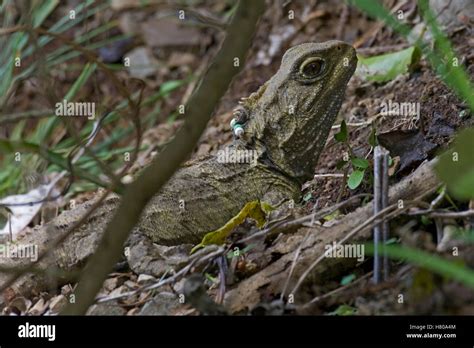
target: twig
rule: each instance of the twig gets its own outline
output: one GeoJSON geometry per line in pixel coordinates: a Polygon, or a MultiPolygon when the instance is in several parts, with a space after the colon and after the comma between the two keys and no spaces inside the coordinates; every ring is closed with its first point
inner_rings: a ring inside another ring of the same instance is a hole
{"type": "Polygon", "coordinates": [[[127,187],[120,205],[112,219],[108,224],[96,252],[89,261],[76,291],[76,303],[67,305],[62,314],[84,314],[93,302],[95,297],[107,275],[121,256],[122,247],[132,229],[137,223],[144,208],[151,199],[171,177],[179,166],[188,156],[194,148],[209,120],[217,102],[227,89],[233,76],[238,72],[245,59],[245,54],[249,47],[258,20],[264,9],[264,3],[259,1],[240,0],[235,15],[232,20],[220,51],[190,100],[184,124],[175,137],[168,145],[134,182],[127,187]],[[242,63],[239,67],[234,67],[232,63],[235,57],[240,57],[242,63]]]}
{"type": "Polygon", "coordinates": [[[422,215],[426,215],[433,218],[464,218],[474,216],[474,210],[469,210],[458,212],[443,211],[439,211],[427,209],[428,210],[419,210],[412,212],[408,212],[408,215],[413,216],[422,215]]]}
{"type": "MultiPolygon", "coordinates": [[[[99,198],[97,202],[93,204],[83,216],[77,221],[61,236],[54,240],[48,248],[38,256],[37,263],[44,259],[49,253],[65,241],[74,231],[85,223],[90,215],[101,205],[104,200],[110,193],[113,188],[109,188],[111,189],[106,190],[103,195],[99,198]]],[[[12,285],[21,275],[28,272],[35,267],[33,263],[24,268],[17,272],[8,279],[0,287],[0,293],[6,289],[12,285]]]]}
{"type": "Polygon", "coordinates": [[[446,196],[446,185],[444,185],[441,190],[441,191],[437,197],[430,203],[430,209],[433,209],[439,205],[444,197],[446,196]]]}
{"type": "Polygon", "coordinates": [[[349,7],[346,2],[342,5],[343,7],[340,16],[336,32],[336,38],[339,40],[343,40],[343,35],[344,29],[346,26],[347,21],[349,16],[349,7]]]}
{"type": "MultiPolygon", "coordinates": [[[[341,245],[358,233],[368,228],[372,228],[375,224],[390,219],[403,213],[409,208],[414,205],[418,204],[422,197],[423,197],[427,194],[432,192],[433,188],[427,190],[415,200],[411,201],[405,201],[403,208],[399,209],[397,203],[391,205],[381,211],[378,214],[374,215],[358,226],[346,235],[331,248],[337,247],[341,245]],[[380,219],[380,221],[376,220],[380,219]]],[[[312,263],[299,278],[291,293],[295,294],[312,270],[325,258],[326,252],[325,252],[312,263]]]]}
{"type": "Polygon", "coordinates": [[[364,275],[355,281],[341,287],[335,289],[329,292],[319,296],[315,297],[310,301],[302,305],[299,305],[295,307],[300,308],[302,309],[310,306],[315,303],[339,293],[357,284],[370,277],[373,273],[373,271],[370,271],[370,272],[364,275]]]}
{"type": "Polygon", "coordinates": [[[225,251],[225,249],[221,247],[217,248],[217,250],[213,251],[216,247],[214,245],[202,250],[199,254],[196,254],[196,256],[201,256],[204,250],[210,252],[200,258],[194,257],[190,257],[190,263],[184,267],[174,275],[169,277],[165,279],[161,279],[157,283],[141,287],[132,291],[112,296],[105,296],[96,298],[96,303],[102,303],[111,301],[132,296],[141,292],[156,289],[165,285],[170,284],[175,282],[179,279],[183,277],[190,271],[193,266],[198,266],[203,263],[216,257],[223,255],[225,251]]]}
{"type": "MultiPolygon", "coordinates": [[[[381,146],[376,146],[374,152],[374,214],[378,214],[382,210],[386,208],[388,201],[388,151],[381,146]]],[[[376,285],[380,282],[381,274],[381,260],[379,252],[379,245],[382,238],[384,245],[388,239],[388,224],[386,220],[382,223],[376,222],[374,229],[373,237],[374,243],[374,275],[373,280],[376,285]]],[[[384,279],[388,279],[388,257],[384,254],[383,259],[384,279]]]]}
{"type": "Polygon", "coordinates": [[[284,285],[283,290],[281,293],[280,299],[283,300],[285,294],[291,278],[295,268],[298,259],[303,246],[308,239],[311,233],[311,231],[307,231],[307,232],[295,253],[290,270],[290,271],[284,285]]]}
{"type": "MultiPolygon", "coordinates": [[[[226,296],[226,304],[234,312],[243,310],[247,307],[254,306],[265,299],[265,293],[271,292],[279,294],[286,279],[294,254],[300,243],[300,238],[298,241],[289,240],[284,243],[288,246],[281,257],[277,260],[239,284],[236,288],[229,291],[226,296]],[[250,293],[256,295],[248,297],[250,293]],[[265,292],[260,291],[265,288],[265,292]]],[[[373,202],[368,202],[367,205],[361,207],[345,216],[341,217],[335,224],[329,227],[313,229],[317,234],[311,235],[306,247],[302,249],[299,258],[299,264],[295,269],[295,273],[299,278],[313,262],[317,258],[327,250],[327,246],[343,238],[355,228],[370,219],[373,213],[373,202]]],[[[405,204],[422,206],[428,195],[433,195],[441,184],[432,170],[438,160],[434,159],[419,166],[412,174],[390,187],[390,203],[401,202],[405,204]],[[418,201],[408,201],[411,197],[415,197],[418,201]]],[[[340,265],[344,267],[331,268],[334,260],[326,258],[310,271],[311,276],[316,272],[325,272],[329,270],[339,273],[349,265],[340,265]]],[[[351,238],[355,241],[363,241],[370,237],[370,228],[365,228],[351,238]]],[[[293,277],[291,290],[299,279],[293,277]]],[[[400,212],[396,210],[386,218],[394,216],[400,212]]],[[[304,236],[305,232],[299,230],[300,237],[304,236]]],[[[304,303],[306,300],[294,302],[304,303]]]]}
{"type": "MultiPolygon", "coordinates": [[[[371,117],[367,120],[362,122],[348,123],[346,123],[346,126],[351,127],[363,127],[371,125],[374,121],[376,121],[379,117],[384,116],[382,113],[377,113],[377,114],[371,117]]],[[[338,129],[340,128],[340,124],[336,125],[334,125],[330,128],[333,129],[338,129]]]]}
{"type": "Polygon", "coordinates": [[[344,174],[338,173],[333,173],[331,174],[316,174],[315,173],[314,178],[317,178],[332,177],[337,178],[344,177],[344,174]]]}
{"type": "Polygon", "coordinates": [[[402,43],[400,44],[384,46],[379,46],[363,48],[359,48],[357,49],[357,53],[359,53],[365,56],[366,54],[367,56],[374,55],[378,55],[383,53],[392,52],[396,52],[406,48],[410,46],[410,44],[408,43],[402,43]]]}
{"type": "Polygon", "coordinates": [[[295,228],[300,227],[306,222],[315,220],[331,214],[335,211],[349,204],[350,203],[363,197],[372,196],[371,194],[359,194],[354,196],[347,199],[347,200],[330,207],[326,208],[315,213],[304,216],[300,218],[288,221],[283,221],[270,227],[246,237],[239,240],[238,243],[248,243],[248,242],[266,235],[271,234],[277,233],[280,231],[285,230],[291,227],[295,228]]]}

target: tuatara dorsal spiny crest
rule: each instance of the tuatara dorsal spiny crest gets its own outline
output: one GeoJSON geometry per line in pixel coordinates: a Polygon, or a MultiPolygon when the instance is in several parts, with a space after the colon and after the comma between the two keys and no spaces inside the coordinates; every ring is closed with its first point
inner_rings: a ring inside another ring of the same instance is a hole
{"type": "MultiPolygon", "coordinates": [[[[130,247],[129,263],[132,269],[145,273],[150,267],[159,272],[152,264],[156,258],[148,256],[151,242],[163,245],[175,245],[185,243],[198,243],[204,235],[223,226],[249,202],[257,200],[273,205],[285,200],[293,199],[296,203],[300,198],[301,184],[312,177],[320,153],[324,146],[331,127],[339,111],[347,84],[355,69],[357,60],[354,49],[348,44],[337,40],[323,43],[305,43],[289,49],[283,57],[280,69],[270,80],[243,102],[237,113],[237,121],[241,124],[243,131],[223,152],[250,154],[252,158],[243,161],[237,156],[222,159],[218,156],[210,156],[185,164],[149,203],[127,243],[130,247]]],[[[113,197],[105,201],[54,253],[53,262],[66,269],[82,264],[94,252],[103,231],[118,204],[118,197],[113,197]]],[[[38,227],[33,238],[43,241],[50,239],[49,230],[60,236],[82,216],[91,203],[84,203],[75,209],[64,212],[47,225],[38,227]]]]}

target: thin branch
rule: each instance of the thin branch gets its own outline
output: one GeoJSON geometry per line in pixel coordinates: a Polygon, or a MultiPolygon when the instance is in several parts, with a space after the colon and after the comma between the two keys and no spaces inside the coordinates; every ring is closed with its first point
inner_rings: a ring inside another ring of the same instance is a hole
{"type": "Polygon", "coordinates": [[[413,216],[422,215],[426,215],[433,218],[464,218],[474,216],[474,210],[469,210],[458,212],[443,211],[437,210],[438,211],[428,209],[426,210],[418,210],[413,212],[409,212],[408,215],[413,216]]]}
{"type": "MultiPolygon", "coordinates": [[[[332,248],[337,247],[341,245],[354,236],[360,232],[368,228],[373,228],[374,225],[390,219],[403,213],[413,206],[416,206],[424,196],[432,192],[434,188],[429,188],[416,199],[412,201],[404,201],[404,208],[398,208],[398,203],[395,203],[382,210],[365,221],[350,232],[343,238],[335,244],[332,248]]],[[[299,278],[291,293],[295,294],[300,287],[304,281],[315,267],[325,258],[326,253],[324,253],[313,262],[303,273],[299,278]]]]}
{"type": "Polygon", "coordinates": [[[91,258],[85,269],[76,291],[77,302],[66,307],[62,314],[84,314],[93,302],[107,275],[121,256],[123,246],[130,232],[138,221],[144,208],[151,199],[171,177],[182,162],[187,159],[201,135],[207,124],[217,103],[227,89],[233,77],[240,69],[243,63],[259,18],[265,7],[263,1],[241,0],[229,27],[228,31],[221,48],[195,93],[190,99],[184,124],[175,137],[142,174],[132,183],[128,186],[118,209],[106,229],[96,252],[91,258]],[[236,56],[240,61],[239,67],[235,67],[233,63],[236,56]]]}
{"type": "Polygon", "coordinates": [[[304,223],[311,221],[319,220],[320,219],[327,215],[329,215],[341,208],[363,197],[371,197],[373,194],[358,194],[342,202],[326,208],[314,213],[304,216],[300,218],[288,221],[286,220],[278,223],[261,231],[255,233],[247,237],[241,239],[238,243],[246,243],[250,241],[261,237],[266,235],[278,233],[285,230],[289,228],[296,228],[304,226],[304,223]]]}
{"type": "MultiPolygon", "coordinates": [[[[198,266],[204,263],[224,254],[225,250],[224,248],[220,247],[215,250],[217,246],[212,246],[202,249],[209,253],[202,256],[203,257],[197,258],[195,257],[191,259],[189,263],[179,271],[172,276],[165,279],[161,279],[156,283],[149,285],[144,286],[129,292],[124,293],[112,296],[105,296],[96,298],[96,303],[103,303],[108,302],[119,299],[124,298],[130,297],[141,292],[152,290],[156,289],[165,285],[174,283],[178,280],[185,276],[194,266],[198,266]]],[[[202,252],[198,255],[201,256],[202,252]]]]}
{"type": "Polygon", "coordinates": [[[368,279],[373,273],[373,271],[370,271],[370,272],[361,277],[353,282],[350,283],[341,287],[337,288],[322,295],[315,297],[310,301],[302,305],[295,306],[298,308],[305,308],[311,306],[311,305],[324,299],[332,296],[350,288],[366,279],[368,279]]]}

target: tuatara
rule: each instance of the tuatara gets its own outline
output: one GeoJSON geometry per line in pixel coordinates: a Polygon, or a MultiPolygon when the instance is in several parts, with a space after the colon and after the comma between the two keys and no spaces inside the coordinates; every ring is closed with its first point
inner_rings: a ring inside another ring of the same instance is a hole
{"type": "MultiPolygon", "coordinates": [[[[185,164],[152,200],[143,213],[141,220],[129,240],[130,251],[129,262],[132,268],[141,272],[153,267],[153,257],[145,257],[151,242],[161,245],[175,245],[183,243],[198,243],[206,233],[218,229],[239,212],[246,203],[257,200],[273,205],[285,199],[299,200],[302,184],[313,176],[314,170],[332,125],[339,111],[347,84],[355,69],[357,60],[354,48],[341,41],[331,41],[323,43],[305,43],[293,47],[285,53],[279,70],[272,78],[242,102],[233,125],[236,136],[232,144],[222,151],[231,156],[209,156],[185,164]],[[242,156],[231,157],[237,153],[245,155],[242,162],[242,156]]],[[[93,253],[104,228],[118,202],[118,198],[110,198],[92,214],[88,221],[73,233],[49,260],[63,268],[69,269],[81,263],[93,253]]],[[[86,203],[73,210],[64,212],[48,225],[37,228],[35,240],[47,241],[54,235],[61,235],[73,222],[77,221],[91,203],[86,203]]]]}

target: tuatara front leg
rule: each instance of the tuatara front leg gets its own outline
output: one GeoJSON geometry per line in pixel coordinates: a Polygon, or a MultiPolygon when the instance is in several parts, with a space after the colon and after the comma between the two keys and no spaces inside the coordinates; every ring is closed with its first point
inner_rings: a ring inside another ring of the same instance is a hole
{"type": "Polygon", "coordinates": [[[248,216],[255,218],[262,224],[271,205],[276,205],[285,199],[299,200],[300,190],[298,183],[270,170],[254,161],[250,163],[224,163],[214,162],[211,157],[191,163],[176,173],[169,185],[165,187],[162,193],[154,198],[150,206],[146,209],[140,222],[129,241],[127,257],[131,269],[138,273],[147,273],[158,277],[165,271],[166,265],[182,259],[186,251],[188,256],[192,247],[201,241],[204,236],[210,232],[215,231],[208,239],[220,238],[225,240],[225,237],[231,229],[242,222],[248,216]],[[174,245],[184,243],[188,246],[176,250],[174,245]],[[182,187],[186,184],[189,189],[183,192],[182,187]]]}

